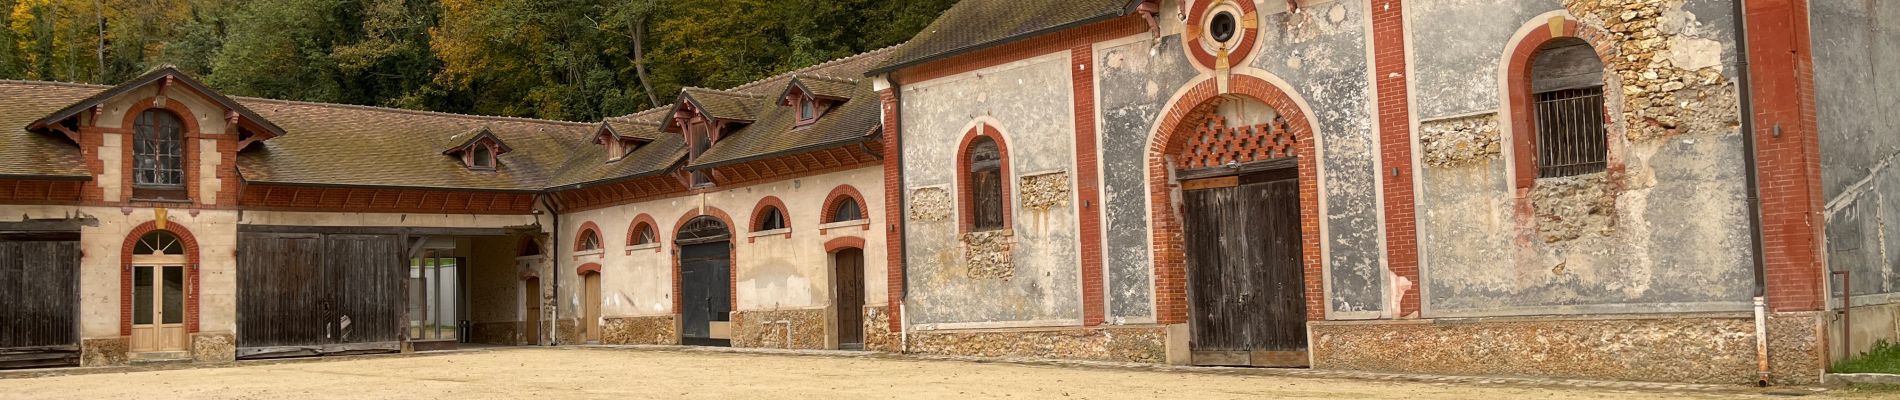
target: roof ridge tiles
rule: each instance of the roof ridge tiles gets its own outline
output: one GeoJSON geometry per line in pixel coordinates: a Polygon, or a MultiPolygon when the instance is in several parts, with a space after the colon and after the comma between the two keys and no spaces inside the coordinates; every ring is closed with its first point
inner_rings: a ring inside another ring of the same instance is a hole
{"type": "Polygon", "coordinates": [[[801,73],[805,73],[841,64],[845,62],[858,60],[875,54],[886,53],[902,46],[906,43],[899,43],[881,48],[875,49],[852,55],[839,58],[760,79],[728,89],[734,91],[753,89],[766,83],[791,77],[801,73]]]}
{"type": "Polygon", "coordinates": [[[350,104],[330,103],[275,99],[251,97],[234,96],[233,99],[244,101],[253,101],[266,103],[348,109],[417,115],[473,119],[507,122],[519,122],[553,124],[575,126],[594,126],[600,122],[588,122],[553,120],[532,118],[466,114],[385,107],[350,104]]]}
{"type": "Polygon", "coordinates": [[[0,79],[0,84],[14,84],[69,87],[82,88],[107,89],[111,88],[114,86],[76,82],[54,81],[13,80],[0,79]]]}

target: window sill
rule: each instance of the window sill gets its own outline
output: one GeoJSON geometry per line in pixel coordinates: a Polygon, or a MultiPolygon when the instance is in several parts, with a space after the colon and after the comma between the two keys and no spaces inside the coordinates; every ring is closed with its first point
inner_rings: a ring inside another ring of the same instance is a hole
{"type": "Polygon", "coordinates": [[[783,228],[779,229],[760,231],[756,231],[748,234],[748,243],[754,242],[759,238],[777,235],[782,235],[786,238],[790,238],[792,234],[792,228],[783,228]]]}
{"type": "Polygon", "coordinates": [[[630,255],[637,251],[646,250],[652,250],[657,253],[660,249],[661,243],[656,242],[652,243],[640,244],[626,246],[625,250],[626,254],[630,255]]]}
{"type": "Polygon", "coordinates": [[[604,253],[604,249],[593,249],[595,250],[578,251],[573,254],[573,257],[576,259],[589,256],[602,256],[604,253]]]}
{"type": "Polygon", "coordinates": [[[821,225],[819,227],[821,235],[825,235],[831,230],[843,228],[859,227],[863,230],[870,230],[870,221],[868,218],[849,221],[834,222],[821,225]]]}

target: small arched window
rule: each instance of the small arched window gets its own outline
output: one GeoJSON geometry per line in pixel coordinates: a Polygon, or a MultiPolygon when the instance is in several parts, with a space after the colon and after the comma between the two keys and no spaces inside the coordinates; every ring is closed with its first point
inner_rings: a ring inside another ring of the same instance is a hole
{"type": "Polygon", "coordinates": [[[1592,46],[1577,37],[1556,38],[1538,48],[1530,67],[1533,119],[1536,130],[1536,162],[1539,178],[1575,176],[1605,171],[1607,164],[1607,142],[1604,95],[1604,66],[1592,46]]]}
{"type": "Polygon", "coordinates": [[[152,109],[141,112],[136,119],[134,137],[134,187],[165,190],[177,190],[184,188],[183,149],[183,125],[176,114],[160,109],[152,109]]]}
{"type": "Polygon", "coordinates": [[[640,222],[634,227],[633,232],[629,238],[629,245],[643,245],[656,243],[657,239],[655,231],[651,225],[644,222],[640,222]]]}
{"type": "Polygon", "coordinates": [[[787,224],[783,213],[777,206],[767,206],[765,210],[761,211],[755,231],[767,231],[783,229],[787,228],[787,224]]]}
{"type": "Polygon", "coordinates": [[[830,218],[827,223],[851,221],[855,221],[864,219],[863,210],[856,200],[850,197],[842,197],[831,207],[830,218]]]}
{"type": "Polygon", "coordinates": [[[134,246],[134,255],[184,255],[184,250],[179,238],[170,232],[162,231],[153,231],[142,236],[134,246]]]}
{"type": "Polygon", "coordinates": [[[591,229],[583,230],[579,236],[577,247],[579,251],[587,251],[600,250],[602,247],[602,241],[598,233],[591,229]]]}
{"type": "Polygon", "coordinates": [[[473,147],[471,165],[476,168],[481,169],[494,169],[494,155],[492,150],[488,146],[478,144],[473,147]]]}
{"type": "Polygon", "coordinates": [[[1002,157],[997,143],[988,136],[978,136],[969,145],[966,169],[969,196],[966,212],[971,213],[971,229],[975,231],[999,230],[1004,228],[1004,208],[1002,166],[1002,157]]]}

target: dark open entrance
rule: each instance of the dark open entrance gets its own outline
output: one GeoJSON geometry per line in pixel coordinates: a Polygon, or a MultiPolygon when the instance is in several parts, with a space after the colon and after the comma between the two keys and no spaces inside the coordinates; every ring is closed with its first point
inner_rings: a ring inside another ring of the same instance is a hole
{"type": "Polygon", "coordinates": [[[840,349],[851,350],[859,350],[863,348],[864,336],[863,310],[864,302],[863,254],[861,249],[841,249],[833,254],[833,258],[836,269],[836,301],[838,345],[840,349]]]}
{"type": "Polygon", "coordinates": [[[681,248],[679,258],[680,290],[679,297],[682,343],[690,345],[729,346],[731,336],[730,318],[731,306],[731,233],[727,226],[717,218],[702,215],[686,223],[676,235],[676,241],[681,248]]]}
{"type": "Polygon", "coordinates": [[[1190,179],[1183,182],[1184,236],[1186,245],[1192,357],[1195,365],[1279,366],[1307,366],[1306,314],[1301,244],[1299,188],[1294,160],[1281,159],[1231,167],[1181,173],[1190,179]]]}
{"type": "Polygon", "coordinates": [[[60,232],[11,232],[0,230],[0,369],[43,367],[77,366],[79,362],[77,319],[79,299],[78,291],[79,235],[78,231],[60,232]]]}

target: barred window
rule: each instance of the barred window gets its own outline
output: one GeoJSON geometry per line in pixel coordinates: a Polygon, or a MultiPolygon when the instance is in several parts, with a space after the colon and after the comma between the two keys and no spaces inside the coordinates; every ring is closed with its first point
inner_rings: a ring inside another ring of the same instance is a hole
{"type": "Polygon", "coordinates": [[[183,126],[177,115],[167,111],[154,109],[142,112],[136,119],[134,137],[134,188],[171,189],[182,189],[184,185],[183,158],[183,126]]]}
{"type": "Polygon", "coordinates": [[[968,209],[964,211],[972,214],[971,229],[975,231],[986,231],[1004,229],[1003,202],[1003,183],[1001,171],[1002,158],[997,142],[985,136],[976,138],[970,145],[967,168],[969,190],[968,209]]]}
{"type": "Polygon", "coordinates": [[[1535,155],[1540,178],[1575,176],[1605,171],[1607,165],[1607,142],[1603,78],[1604,68],[1593,47],[1583,40],[1574,38],[1560,38],[1547,43],[1538,50],[1531,66],[1532,109],[1535,120],[1537,138],[1535,155]]]}

